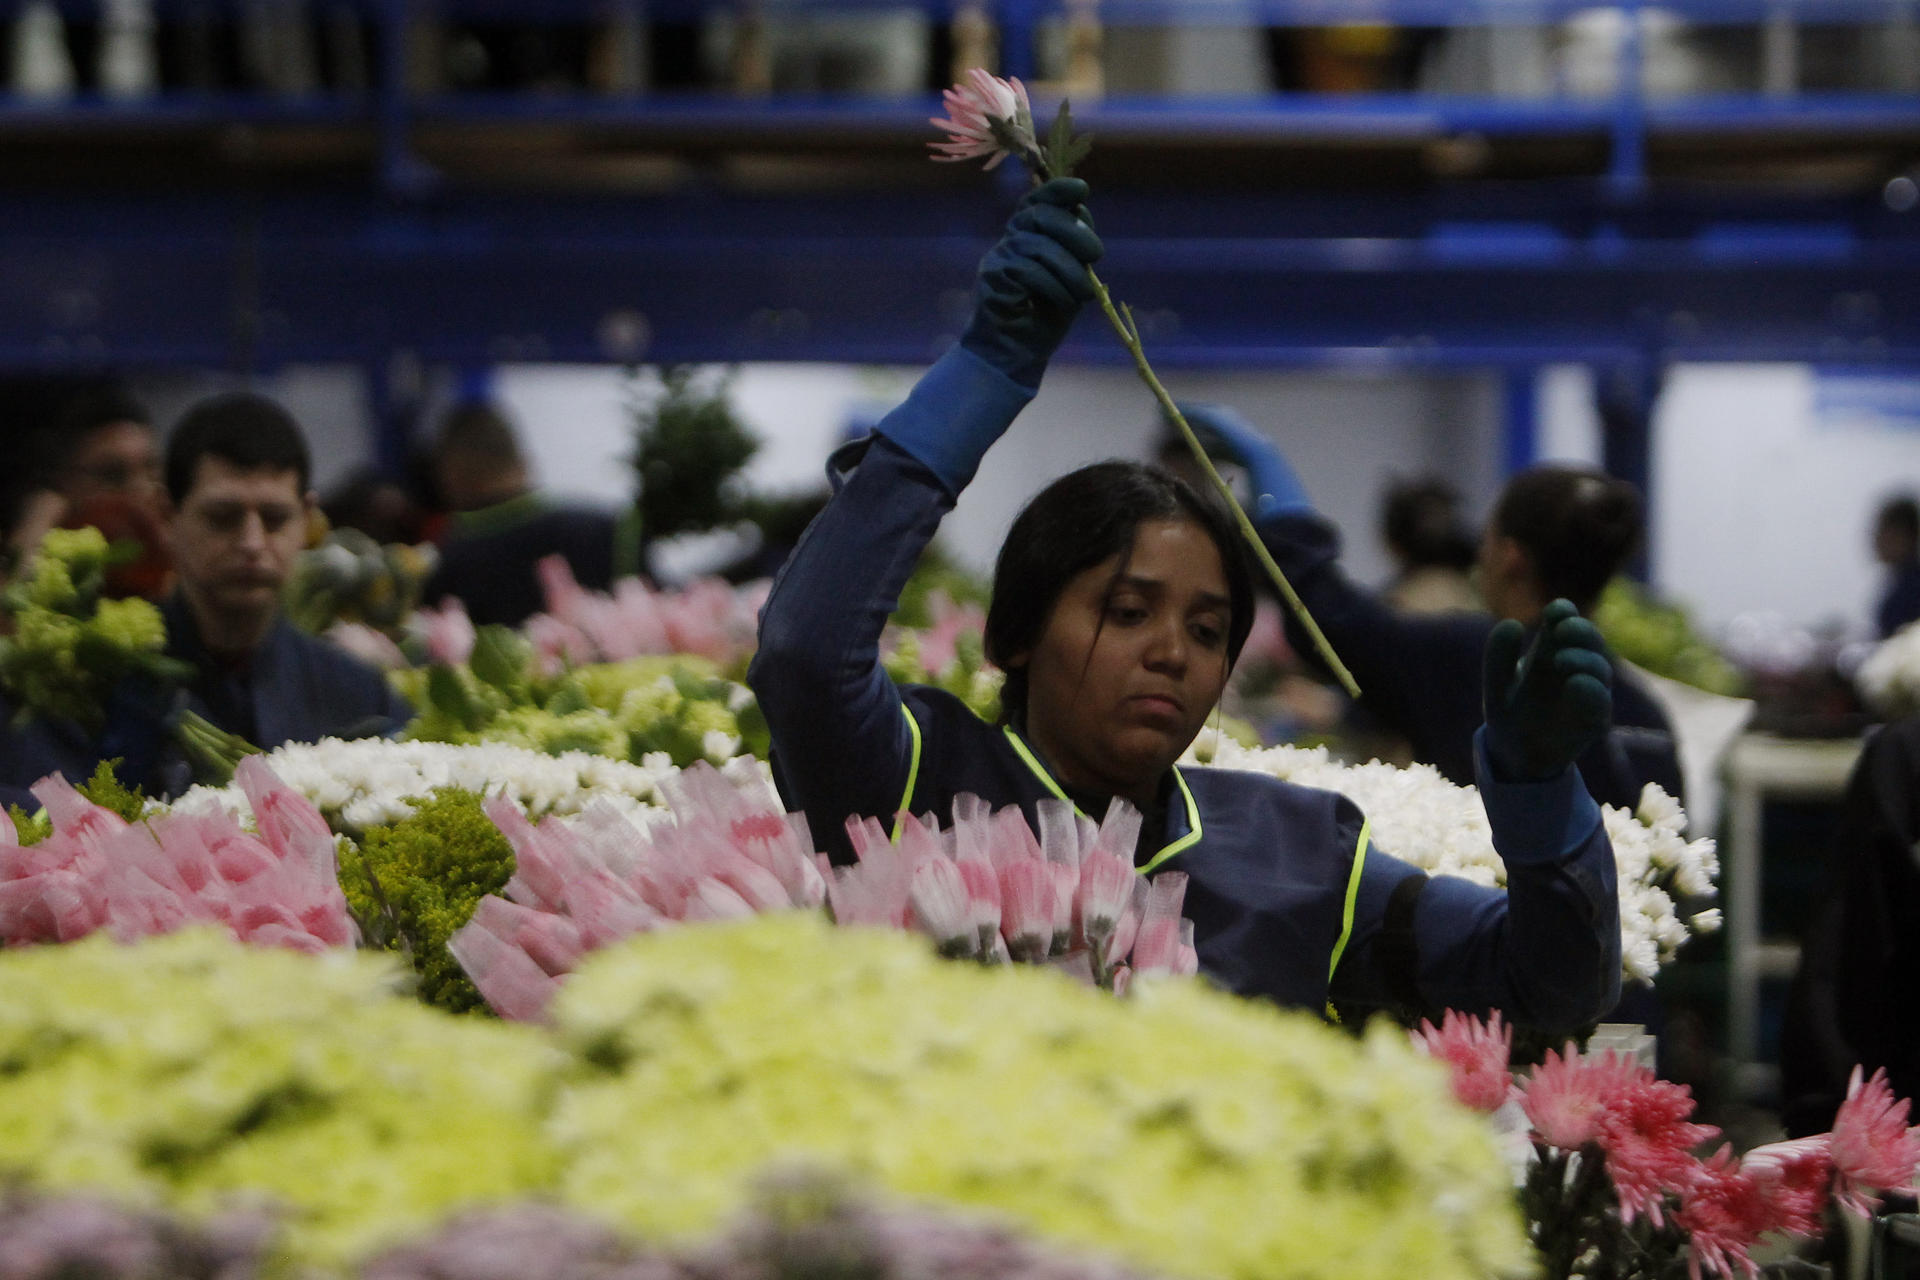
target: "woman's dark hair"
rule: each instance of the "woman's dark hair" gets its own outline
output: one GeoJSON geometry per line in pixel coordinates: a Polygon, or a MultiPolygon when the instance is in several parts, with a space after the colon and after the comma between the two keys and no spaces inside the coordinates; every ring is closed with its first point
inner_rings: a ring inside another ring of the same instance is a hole
{"type": "Polygon", "coordinates": [[[294,471],[297,492],[304,495],[310,483],[311,464],[308,448],[298,425],[285,409],[266,397],[248,391],[218,395],[194,404],[175,426],[168,440],[164,469],[167,490],[175,505],[184,503],[194,485],[201,458],[216,457],[241,470],[294,471]]]}
{"type": "Polygon", "coordinates": [[[1438,567],[1463,570],[1471,567],[1475,558],[1475,540],[1459,513],[1459,494],[1443,480],[1429,477],[1395,482],[1387,492],[1383,511],[1382,532],[1385,542],[1407,569],[1438,567]]]}
{"type": "Polygon", "coordinates": [[[1158,520],[1189,520],[1206,532],[1219,550],[1229,592],[1228,667],[1237,659],[1252,626],[1254,607],[1253,581],[1232,522],[1223,510],[1179,478],[1139,463],[1116,460],[1089,465],[1060,478],[1036,495],[1017,516],[999,552],[985,626],[984,645],[987,657],[1007,673],[1001,695],[1003,720],[1023,720],[1027,701],[1027,671],[1007,666],[1009,658],[1035,648],[1063,590],[1080,573],[1116,555],[1130,555],[1141,523],[1158,520]]]}
{"type": "Polygon", "coordinates": [[[1643,503],[1638,490],[1631,484],[1592,469],[1545,465],[1522,472],[1507,485],[1494,510],[1492,521],[1495,532],[1515,540],[1529,553],[1538,584],[1546,599],[1567,598],[1583,613],[1589,613],[1603,589],[1639,547],[1643,533],[1643,503]]]}

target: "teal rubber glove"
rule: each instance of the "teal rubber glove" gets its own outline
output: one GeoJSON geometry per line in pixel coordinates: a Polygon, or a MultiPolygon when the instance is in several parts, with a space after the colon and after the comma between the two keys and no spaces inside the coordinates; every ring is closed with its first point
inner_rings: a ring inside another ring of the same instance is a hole
{"type": "Polygon", "coordinates": [[[1252,490],[1253,515],[1257,520],[1286,509],[1311,509],[1311,504],[1302,481],[1283,453],[1273,442],[1231,408],[1222,405],[1182,402],[1178,406],[1210,458],[1235,464],[1245,471],[1252,490]]]}
{"type": "Polygon", "coordinates": [[[1020,201],[1002,237],[982,260],[977,276],[975,310],[961,338],[961,345],[1020,385],[1037,390],[1047,363],[1064,339],[1082,304],[1095,296],[1087,267],[1099,259],[1104,249],[1081,208],[1089,189],[1084,181],[1063,177],[1034,188],[1020,201]]]}
{"type": "Polygon", "coordinates": [[[1612,670],[1599,631],[1565,599],[1547,605],[1530,645],[1518,620],[1502,620],[1490,634],[1484,652],[1485,748],[1499,781],[1530,782],[1556,778],[1607,732],[1610,725],[1612,670]]]}

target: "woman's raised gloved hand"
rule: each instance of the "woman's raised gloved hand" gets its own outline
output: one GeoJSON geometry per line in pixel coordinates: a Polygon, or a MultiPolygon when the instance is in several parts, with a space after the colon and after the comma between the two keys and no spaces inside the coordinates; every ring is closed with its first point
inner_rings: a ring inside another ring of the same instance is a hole
{"type": "Polygon", "coordinates": [[[964,347],[1021,385],[1037,389],[1047,363],[1066,336],[1082,304],[1095,296],[1087,267],[1099,259],[1104,250],[1082,207],[1089,189],[1082,180],[1061,177],[1033,189],[1020,201],[1003,235],[981,262],[977,277],[975,310],[960,342],[964,347]]]}
{"type": "Polygon", "coordinates": [[[1557,776],[1606,733],[1610,725],[1612,670],[1599,631],[1565,599],[1548,604],[1529,648],[1523,626],[1510,618],[1499,623],[1490,634],[1484,652],[1485,748],[1498,779],[1507,782],[1543,781],[1557,776]]]}
{"type": "Polygon", "coordinates": [[[1234,410],[1224,405],[1181,402],[1178,406],[1210,458],[1239,466],[1248,475],[1254,518],[1262,518],[1282,509],[1311,507],[1304,485],[1279,447],[1234,410]]]}

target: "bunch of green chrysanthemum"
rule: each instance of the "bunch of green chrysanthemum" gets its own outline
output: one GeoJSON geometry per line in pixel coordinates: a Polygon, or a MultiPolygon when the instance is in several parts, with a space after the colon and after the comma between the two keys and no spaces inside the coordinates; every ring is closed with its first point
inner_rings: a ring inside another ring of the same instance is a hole
{"type": "Polygon", "coordinates": [[[11,624],[11,634],[0,639],[0,683],[19,712],[75,722],[91,732],[100,730],[111,690],[125,676],[147,676],[157,684],[185,677],[186,665],[164,655],[166,632],[160,613],[150,602],[135,598],[116,600],[103,595],[106,571],[115,558],[111,546],[96,528],[50,530],[46,535],[26,575],[0,593],[0,601],[11,624]]]}
{"type": "Polygon", "coordinates": [[[503,628],[481,628],[471,661],[461,666],[436,665],[424,674],[401,678],[399,688],[423,712],[407,732],[415,740],[461,743],[498,742],[556,755],[575,750],[634,762],[663,751],[679,766],[703,759],[718,763],[757,746],[764,755],[764,730],[749,690],[719,675],[712,662],[690,655],[672,655],[584,665],[544,675],[524,637],[503,628]]]}
{"type": "Polygon", "coordinates": [[[1519,1269],[1526,1256],[1508,1176],[1481,1122],[1451,1101],[1442,1075],[1386,1026],[1356,1043],[1315,1020],[1181,983],[1141,989],[1126,1003],[1037,968],[952,965],[905,933],[836,929],[810,912],[649,934],[589,959],[558,996],[553,1012],[563,1043],[603,1074],[579,1078],[560,1100],[553,1131],[566,1150],[565,1199],[658,1240],[700,1236],[735,1210],[767,1167],[814,1168],[905,1197],[984,1210],[1063,1245],[1106,1252],[1134,1266],[1214,1280],[1367,1276],[1476,1279],[1519,1269]]]}
{"type": "Polygon", "coordinates": [[[363,945],[401,953],[419,976],[418,994],[423,1001],[458,1013],[484,1008],[484,1002],[447,948],[447,940],[469,921],[480,898],[501,892],[515,871],[513,848],[481,808],[481,795],[456,788],[443,788],[414,803],[412,816],[367,831],[341,853],[339,882],[363,935],[363,945]]]}
{"type": "Polygon", "coordinates": [[[332,1266],[431,1228],[457,1207],[533,1193],[552,1184],[558,1164],[540,1124],[561,1060],[536,1032],[483,1020],[455,1018],[393,995],[398,976],[389,961],[349,951],[316,958],[279,950],[245,948],[213,932],[193,931],[122,947],[104,935],[68,946],[18,949],[0,959],[0,1179],[51,1190],[86,1189],[198,1215],[240,1197],[284,1209],[288,1245],[302,1261],[332,1266]]]}

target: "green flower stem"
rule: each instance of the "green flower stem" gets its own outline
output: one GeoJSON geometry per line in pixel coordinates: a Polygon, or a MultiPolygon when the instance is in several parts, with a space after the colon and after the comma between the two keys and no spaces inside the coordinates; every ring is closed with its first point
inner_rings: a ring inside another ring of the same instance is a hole
{"type": "Polygon", "coordinates": [[[1133,359],[1137,372],[1155,396],[1164,412],[1176,423],[1192,455],[1227,504],[1249,546],[1291,610],[1307,630],[1317,653],[1351,698],[1360,698],[1361,690],[1278,565],[1274,561],[1227,482],[1221,476],[1182,413],[1150,367],[1129,310],[1122,304],[1117,309],[1105,284],[1089,266],[1088,275],[1103,312],[1133,359]]]}

